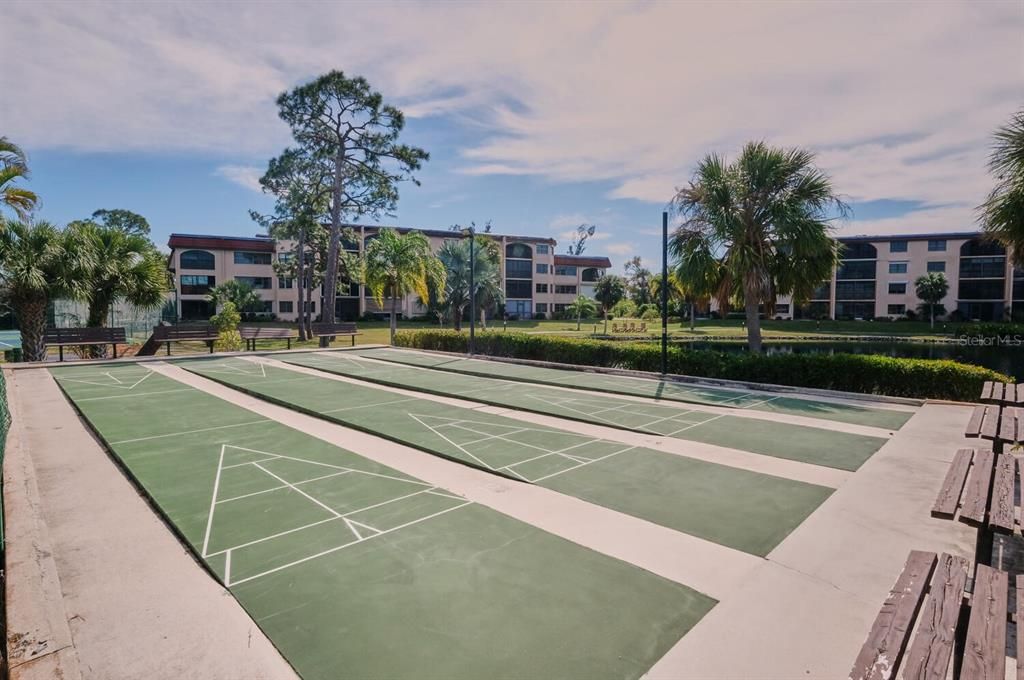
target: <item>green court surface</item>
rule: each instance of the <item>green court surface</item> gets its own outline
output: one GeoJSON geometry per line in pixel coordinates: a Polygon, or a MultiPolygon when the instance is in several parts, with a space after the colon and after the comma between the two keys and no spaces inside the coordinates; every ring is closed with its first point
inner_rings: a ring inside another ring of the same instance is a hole
{"type": "Polygon", "coordinates": [[[606,393],[577,394],[534,383],[513,384],[507,381],[466,374],[428,370],[423,368],[369,361],[350,351],[285,354],[277,358],[287,363],[315,368],[372,382],[447,396],[463,397],[478,402],[536,412],[597,424],[673,437],[851,471],[856,470],[888,440],[884,438],[834,431],[822,428],[810,427],[688,409],[676,404],[662,405],[643,403],[614,397],[606,393]]]}
{"type": "Polygon", "coordinates": [[[372,358],[460,373],[566,387],[576,387],[603,392],[625,394],[677,401],[766,411],[897,430],[913,416],[913,412],[851,405],[811,399],[769,395],[732,389],[715,388],[654,379],[524,365],[504,362],[462,358],[390,348],[358,350],[359,354],[372,358]]]}
{"type": "Polygon", "coordinates": [[[232,358],[178,361],[176,365],[250,394],[497,474],[533,483],[674,529],[757,555],[765,555],[830,495],[832,489],[536,425],[471,409],[454,407],[424,398],[404,396],[378,388],[232,358]]]}
{"type": "Polygon", "coordinates": [[[136,365],[51,368],[63,390],[197,556],[217,575],[305,680],[352,678],[638,678],[711,609],[715,601],[686,587],[565,540],[241,408],[136,365]]]}

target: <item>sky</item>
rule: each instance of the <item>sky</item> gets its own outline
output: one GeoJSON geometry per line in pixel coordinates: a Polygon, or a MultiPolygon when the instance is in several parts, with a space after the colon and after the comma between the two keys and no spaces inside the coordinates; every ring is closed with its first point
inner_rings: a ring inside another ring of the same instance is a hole
{"type": "Polygon", "coordinates": [[[853,213],[835,226],[837,235],[965,231],[977,228],[975,208],[993,185],[985,165],[992,132],[1024,104],[1024,1],[820,2],[385,2],[60,2],[5,0],[0,35],[8,67],[0,70],[0,132],[28,151],[32,172],[29,185],[43,200],[37,217],[62,224],[102,208],[127,208],[148,217],[159,245],[173,232],[251,235],[258,232],[247,211],[271,208],[256,182],[269,161],[291,142],[273,102],[280,93],[334,68],[363,77],[407,118],[401,140],[427,149],[431,157],[413,183],[402,184],[397,212],[375,222],[436,229],[490,220],[497,233],[555,237],[563,253],[577,224],[598,225],[586,254],[609,255],[615,268],[639,254],[651,268],[659,264],[661,213],[704,155],[714,152],[731,158],[748,139],[810,149],[853,213]]]}

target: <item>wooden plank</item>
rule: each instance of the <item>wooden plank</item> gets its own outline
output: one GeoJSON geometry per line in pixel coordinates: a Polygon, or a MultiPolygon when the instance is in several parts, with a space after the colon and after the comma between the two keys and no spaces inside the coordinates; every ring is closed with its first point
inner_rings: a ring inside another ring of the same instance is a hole
{"type": "Polygon", "coordinates": [[[1001,382],[994,382],[991,397],[992,401],[997,404],[1001,403],[1003,399],[1004,393],[1005,384],[1001,382]]]}
{"type": "Polygon", "coordinates": [[[959,520],[973,526],[981,526],[984,522],[988,504],[994,468],[994,453],[986,448],[976,452],[974,458],[974,464],[963,495],[963,501],[960,513],[959,520]]]}
{"type": "Polygon", "coordinates": [[[983,383],[983,387],[980,398],[981,401],[986,401],[990,399],[992,394],[993,386],[993,381],[986,381],[983,383]]]}
{"type": "Polygon", "coordinates": [[[904,680],[932,680],[946,677],[955,642],[955,635],[963,600],[969,567],[968,560],[944,553],[940,557],[931,583],[929,596],[919,617],[920,623],[906,657],[902,676],[904,680]]]}
{"type": "Polygon", "coordinates": [[[936,562],[936,553],[911,551],[903,570],[885,601],[849,674],[849,680],[881,680],[896,677],[914,622],[921,605],[926,587],[936,562]]]}
{"type": "Polygon", "coordinates": [[[994,440],[998,437],[999,416],[1001,410],[999,406],[987,406],[985,412],[985,417],[981,429],[980,435],[982,438],[994,440]]]}
{"type": "Polygon", "coordinates": [[[1003,407],[1001,410],[1001,415],[998,434],[998,438],[1005,442],[1016,442],[1018,429],[1018,410],[1014,407],[1003,407]]]}
{"type": "Polygon", "coordinates": [[[932,517],[951,519],[955,516],[964,487],[974,453],[973,449],[966,448],[957,450],[931,512],[932,517]]]}
{"type": "Polygon", "coordinates": [[[1016,384],[1016,405],[1024,405],[1024,384],[1016,384]]]}
{"type": "Polygon", "coordinates": [[[966,429],[965,436],[970,438],[974,438],[980,435],[981,428],[985,413],[986,406],[978,405],[974,409],[966,429]]]}
{"type": "Polygon", "coordinates": [[[1001,453],[996,457],[994,478],[989,509],[989,525],[992,530],[1002,533],[1013,533],[1015,521],[1014,506],[1015,475],[1016,467],[1013,455],[1006,453],[1001,453]]]}
{"type": "Polygon", "coordinates": [[[1004,680],[1006,656],[1006,633],[1008,590],[1008,574],[979,563],[976,572],[969,620],[960,677],[973,680],[1004,680]]]}
{"type": "Polygon", "coordinates": [[[1024,615],[1024,575],[1017,575],[1015,580],[1016,592],[1016,605],[1018,632],[1016,636],[1017,640],[1016,646],[1017,670],[1017,680],[1024,680],[1024,634],[1021,634],[1022,622],[1021,616],[1024,615]]]}

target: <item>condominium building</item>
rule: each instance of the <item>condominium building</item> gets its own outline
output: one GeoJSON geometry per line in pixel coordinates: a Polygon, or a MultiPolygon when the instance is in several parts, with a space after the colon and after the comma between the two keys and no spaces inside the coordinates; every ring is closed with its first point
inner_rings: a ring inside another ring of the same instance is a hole
{"type": "MultiPolygon", "coordinates": [[[[175,282],[178,316],[184,320],[207,319],[216,311],[207,296],[213,287],[226,281],[237,280],[250,284],[262,301],[261,311],[284,320],[295,320],[299,310],[299,289],[294,280],[277,276],[273,264],[293,255],[294,243],[268,238],[181,234],[172,234],[168,243],[171,251],[168,262],[175,282]]],[[[609,258],[554,254],[558,242],[549,238],[487,234],[499,244],[503,288],[506,294],[505,311],[509,318],[529,318],[539,315],[550,316],[565,309],[579,295],[593,296],[594,283],[612,266],[609,258]]],[[[391,301],[378,305],[364,286],[355,284],[338,292],[335,302],[336,318],[353,319],[368,314],[385,314],[391,311],[391,301]]],[[[360,254],[384,226],[350,225],[358,237],[342,247],[360,254]]],[[[414,294],[397,302],[398,312],[408,317],[425,315],[426,309],[414,294]]],[[[461,239],[461,235],[453,231],[420,229],[428,238],[435,253],[446,241],[461,239]]],[[[322,291],[317,287],[312,293],[312,313],[319,314],[323,307],[322,291]]],[[[410,228],[396,228],[401,232],[409,232],[410,228]]]]}
{"type": "Polygon", "coordinates": [[[776,316],[787,318],[829,318],[838,319],[887,317],[896,318],[905,316],[919,306],[914,283],[917,278],[929,272],[943,272],[949,283],[949,291],[942,303],[948,313],[956,312],[964,319],[997,320],[1024,317],[1024,272],[1011,266],[1005,248],[983,238],[980,232],[843,237],[839,239],[844,246],[841,262],[829,280],[823,282],[809,302],[795,309],[788,298],[781,298],[776,306],[776,316]]]}

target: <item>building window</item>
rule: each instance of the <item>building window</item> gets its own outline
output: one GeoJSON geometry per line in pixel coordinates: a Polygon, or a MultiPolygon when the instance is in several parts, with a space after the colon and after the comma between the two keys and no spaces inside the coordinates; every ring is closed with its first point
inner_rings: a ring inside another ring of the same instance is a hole
{"type": "Polygon", "coordinates": [[[197,250],[190,250],[181,252],[179,260],[181,269],[215,270],[215,259],[213,254],[205,251],[197,250]]]}
{"type": "Polygon", "coordinates": [[[978,239],[974,239],[964,243],[960,249],[961,256],[994,256],[1005,255],[1006,251],[1004,247],[994,241],[978,239]]]}
{"type": "Polygon", "coordinates": [[[522,260],[505,260],[505,268],[506,278],[530,279],[532,275],[532,267],[530,261],[522,260]]]}
{"type": "Polygon", "coordinates": [[[946,261],[928,261],[927,264],[927,272],[946,272],[946,261]]]}
{"type": "Polygon", "coordinates": [[[555,276],[570,276],[575,277],[577,274],[577,270],[576,266],[560,265],[556,265],[554,270],[555,276]]]}
{"type": "Polygon", "coordinates": [[[812,293],[811,300],[829,300],[831,293],[831,281],[825,281],[812,293]]]}
{"type": "Polygon", "coordinates": [[[277,255],[279,263],[288,263],[294,261],[295,257],[295,252],[284,252],[277,255]]]}
{"type": "Polygon", "coordinates": [[[573,295],[577,294],[577,286],[573,285],[555,285],[555,294],[569,294],[573,295]]]}
{"type": "Polygon", "coordinates": [[[531,282],[527,280],[506,280],[506,298],[513,298],[527,299],[532,297],[532,289],[531,282]]]}
{"type": "Polygon", "coordinates": [[[583,270],[581,278],[583,282],[595,282],[599,279],[602,274],[601,270],[594,268],[588,268],[583,270]]]}
{"type": "Polygon", "coordinates": [[[235,251],[233,254],[234,260],[234,264],[241,265],[270,265],[272,261],[272,255],[268,252],[235,251]]]}
{"type": "Polygon", "coordinates": [[[775,312],[780,315],[789,314],[790,310],[790,304],[775,304],[775,312]]]}
{"type": "Polygon", "coordinates": [[[853,242],[851,243],[844,243],[841,255],[842,259],[877,259],[877,249],[869,243],[861,242],[853,242]]]}
{"type": "Polygon", "coordinates": [[[933,252],[945,252],[947,248],[947,241],[944,239],[933,239],[928,241],[928,251],[933,252]]]}
{"type": "Polygon", "coordinates": [[[959,271],[960,278],[1005,278],[1005,257],[998,256],[996,257],[969,257],[961,259],[959,271]]]}
{"type": "Polygon", "coordinates": [[[273,301],[269,300],[262,300],[255,311],[262,313],[269,314],[273,314],[273,301]]]}
{"type": "Polygon", "coordinates": [[[546,255],[550,253],[550,246],[546,244],[538,244],[536,247],[536,253],[539,255],[546,255]]]}
{"type": "Polygon", "coordinates": [[[888,270],[890,274],[906,274],[908,271],[908,262],[890,262],[889,265],[888,270]]]}
{"type": "Polygon", "coordinates": [[[548,310],[548,303],[535,303],[535,309],[537,313],[546,314],[548,310]]]}
{"type": "Polygon", "coordinates": [[[874,317],[874,302],[837,302],[835,306],[835,317],[838,319],[854,319],[858,318],[869,319],[874,317]]]}
{"type": "Polygon", "coordinates": [[[887,314],[899,316],[900,315],[904,315],[906,311],[906,307],[905,304],[889,304],[887,308],[887,314]]]}
{"type": "Polygon", "coordinates": [[[506,245],[506,258],[527,259],[532,259],[532,250],[528,245],[520,243],[506,245]]]}
{"type": "Polygon", "coordinates": [[[889,241],[889,252],[907,252],[908,248],[908,240],[898,240],[896,241],[889,241]]]}
{"type": "Polygon", "coordinates": [[[876,262],[872,260],[870,261],[843,261],[838,268],[836,276],[837,280],[866,279],[874,279],[876,270],[876,262]]]}
{"type": "Polygon", "coordinates": [[[290,277],[278,277],[278,289],[292,289],[294,286],[294,278],[290,277]]]}
{"type": "Polygon", "coordinates": [[[890,294],[899,295],[906,294],[907,287],[907,283],[888,283],[888,293],[890,294]]]}
{"type": "Polygon", "coordinates": [[[506,303],[505,312],[507,317],[522,318],[529,318],[531,315],[531,304],[530,300],[511,300],[506,303]]]}
{"type": "Polygon", "coordinates": [[[873,300],[875,296],[875,283],[872,281],[846,281],[842,282],[837,282],[835,295],[837,300],[873,300]]]}
{"type": "Polygon", "coordinates": [[[553,310],[555,313],[564,312],[569,305],[562,303],[555,303],[553,306],[553,310]]]}
{"type": "Polygon", "coordinates": [[[181,320],[185,321],[194,320],[207,320],[215,313],[213,304],[207,300],[181,300],[181,320]]]}
{"type": "Polygon", "coordinates": [[[316,301],[307,301],[304,305],[304,307],[308,313],[312,314],[316,314],[316,301]]]}
{"type": "Polygon", "coordinates": [[[294,309],[293,301],[279,301],[278,305],[279,309],[279,313],[284,314],[292,314],[294,309]]]}
{"type": "Polygon", "coordinates": [[[245,284],[249,284],[254,289],[272,289],[272,277],[235,276],[235,281],[245,284]]]}
{"type": "Polygon", "coordinates": [[[180,275],[181,295],[206,295],[216,284],[216,277],[209,275],[180,275]]]}
{"type": "Polygon", "coordinates": [[[548,284],[544,283],[537,283],[535,286],[536,293],[549,293],[549,288],[548,284]]]}
{"type": "Polygon", "coordinates": [[[550,270],[548,264],[536,264],[536,274],[548,274],[550,270]]]}
{"type": "Polygon", "coordinates": [[[1002,300],[1004,292],[1004,279],[990,279],[988,280],[961,280],[959,284],[958,298],[961,300],[1002,300]]]}

